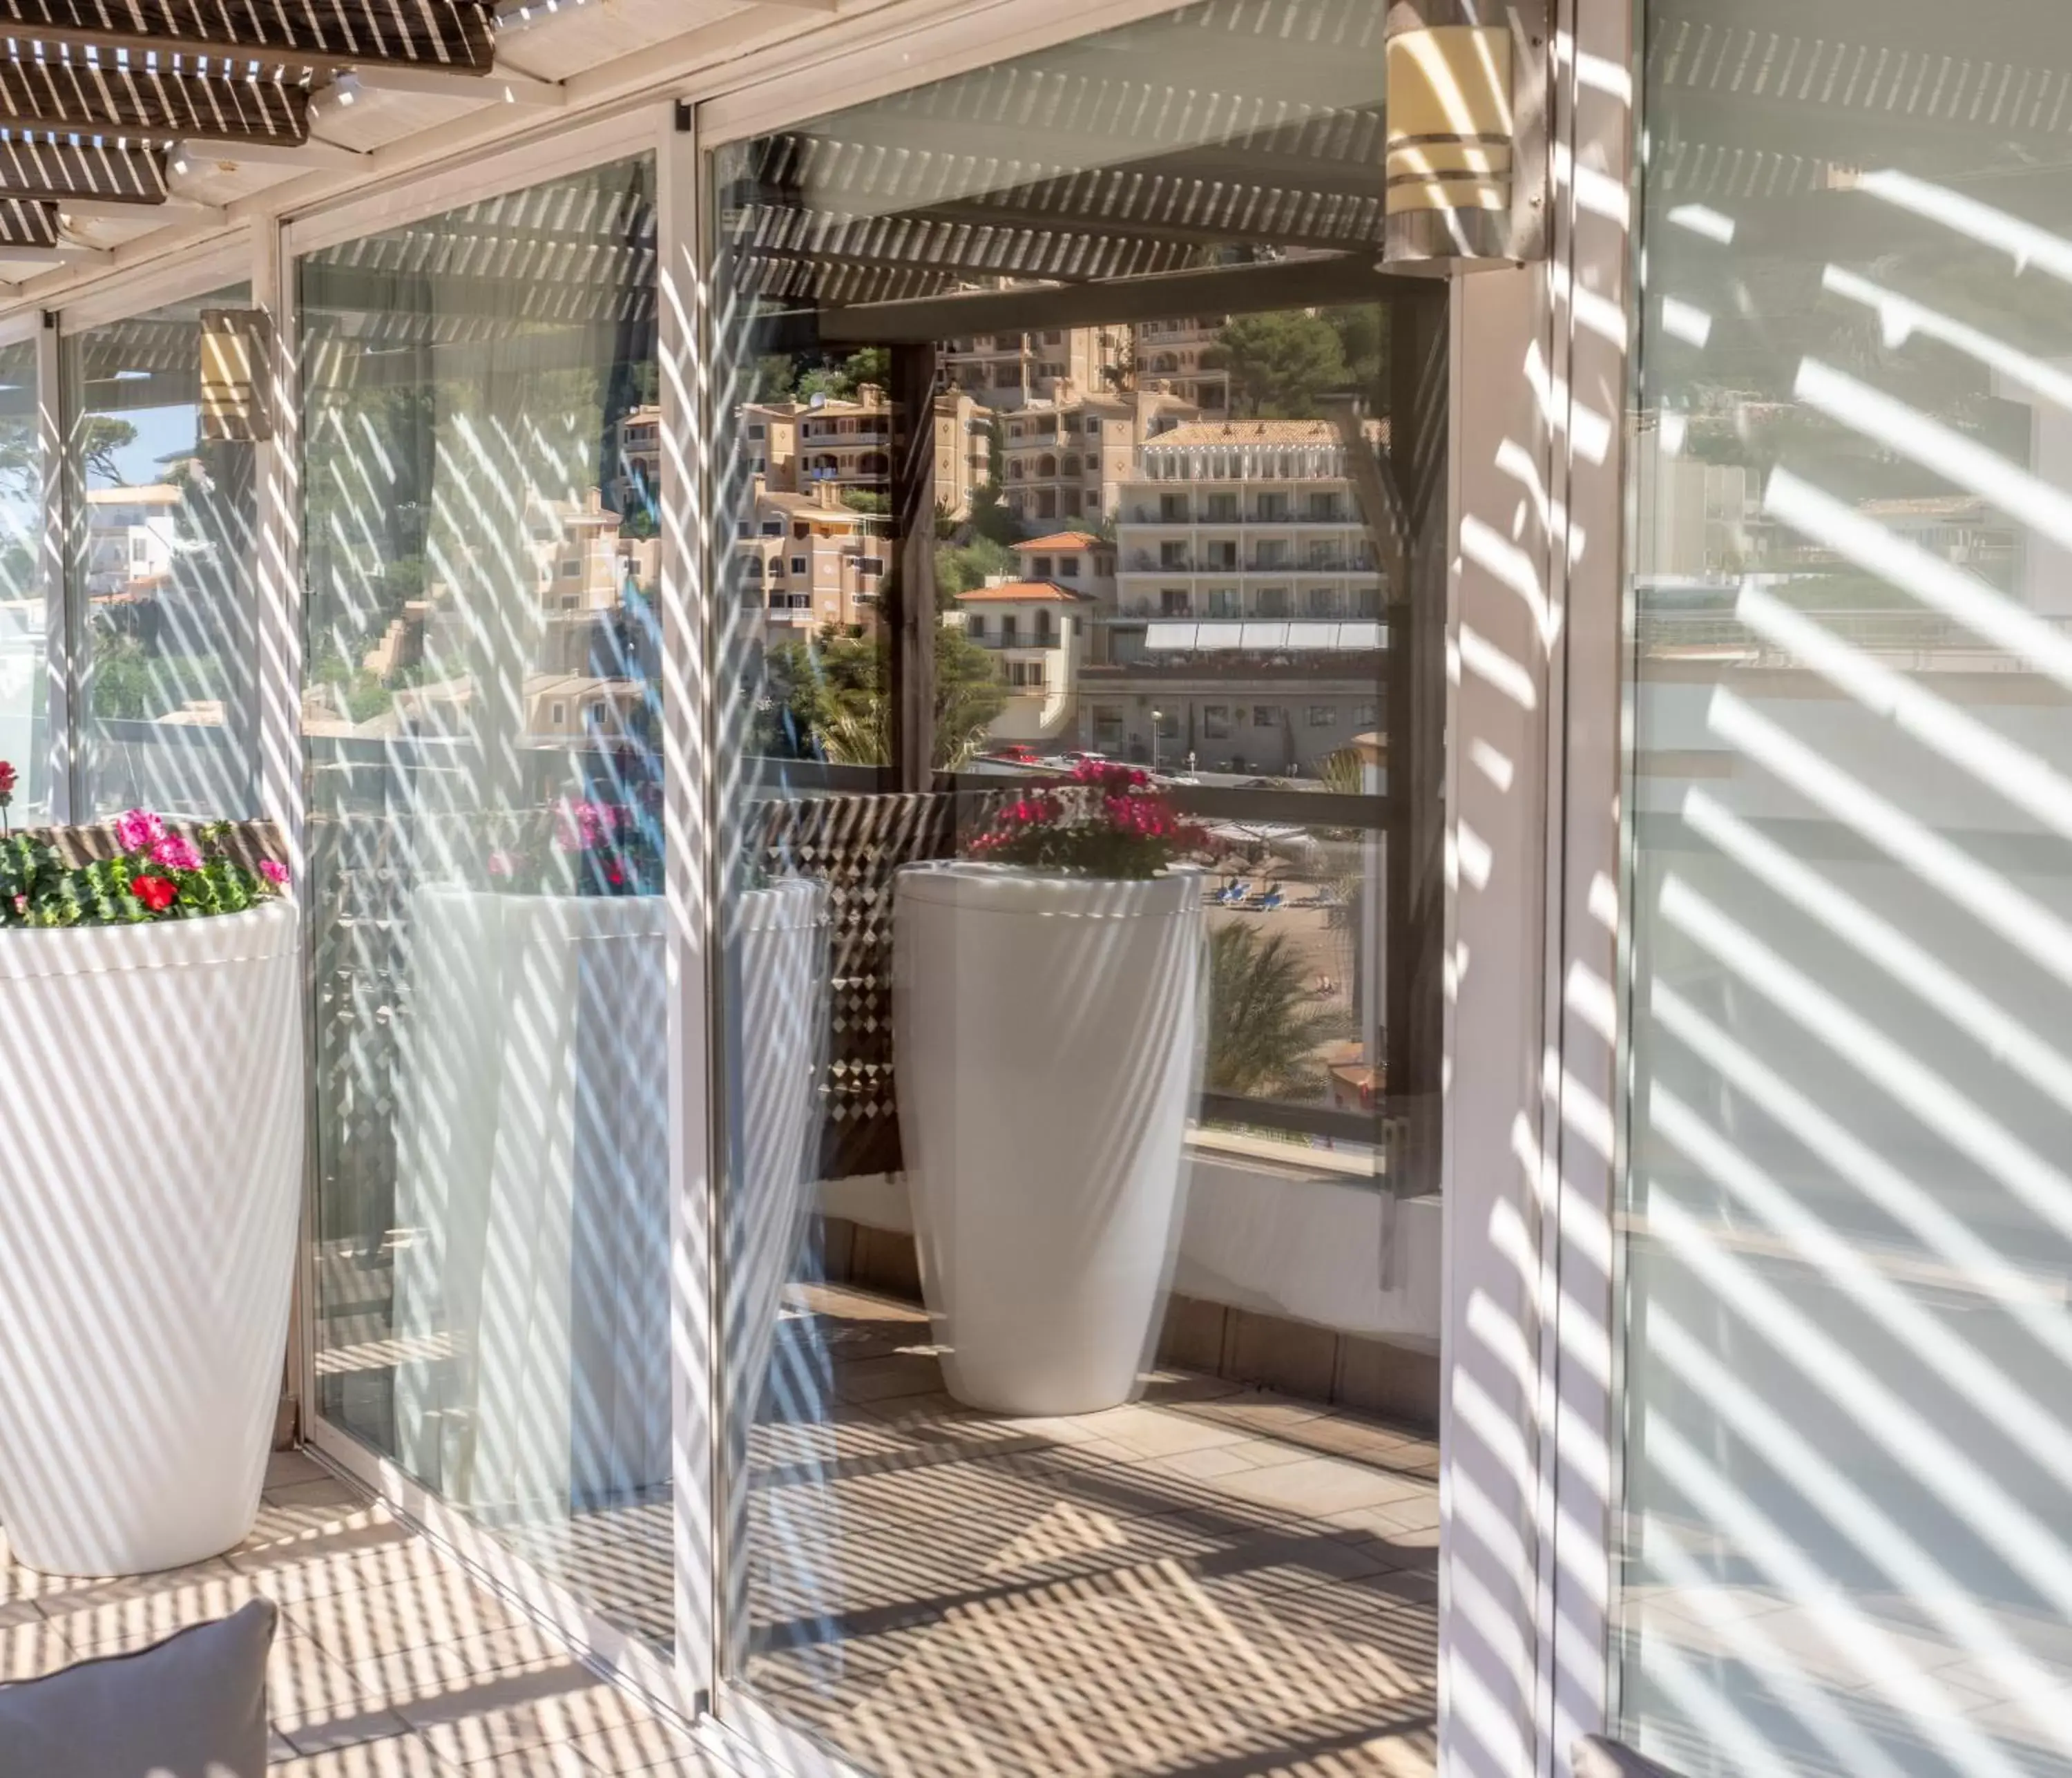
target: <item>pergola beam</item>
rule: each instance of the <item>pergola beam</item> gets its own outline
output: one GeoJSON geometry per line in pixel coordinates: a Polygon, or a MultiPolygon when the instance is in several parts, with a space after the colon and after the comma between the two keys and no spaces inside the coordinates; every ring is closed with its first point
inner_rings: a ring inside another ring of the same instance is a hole
{"type": "Polygon", "coordinates": [[[421,65],[365,64],[356,70],[360,84],[368,90],[449,98],[464,98],[522,105],[553,108],[565,105],[568,95],[563,84],[506,69],[495,70],[485,75],[421,65]]]}
{"type": "Polygon", "coordinates": [[[300,172],[349,169],[359,165],[367,158],[360,151],[313,137],[302,144],[253,141],[230,145],[175,143],[171,149],[173,164],[177,171],[183,160],[226,162],[255,166],[276,166],[300,172]]]}
{"type": "Polygon", "coordinates": [[[230,216],[226,208],[173,193],[159,205],[150,207],[99,198],[72,198],[50,207],[65,221],[134,221],[150,213],[154,220],[161,216],[195,224],[227,224],[230,216]]]}
{"type": "Polygon", "coordinates": [[[48,44],[224,58],[230,62],[326,71],[382,64],[429,65],[486,75],[494,64],[494,31],[490,9],[478,0],[417,0],[405,6],[362,0],[327,0],[319,6],[224,5],[219,0],[0,0],[0,34],[48,44]]]}
{"type": "Polygon", "coordinates": [[[158,149],[0,138],[0,197],[63,204],[72,200],[97,199],[136,207],[162,205],[167,195],[166,154],[158,149]]]}
{"type": "Polygon", "coordinates": [[[256,140],[299,143],[308,138],[308,99],[305,88],[274,80],[199,74],[71,58],[0,61],[0,126],[14,130],[127,135],[227,142],[256,140]]]}

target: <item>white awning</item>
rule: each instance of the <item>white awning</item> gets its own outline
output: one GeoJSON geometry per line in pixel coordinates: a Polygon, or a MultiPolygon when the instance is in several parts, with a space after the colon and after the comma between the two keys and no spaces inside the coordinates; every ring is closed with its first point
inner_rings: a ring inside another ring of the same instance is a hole
{"type": "Polygon", "coordinates": [[[1193,650],[1196,646],[1196,626],[1191,623],[1154,622],[1147,624],[1143,644],[1147,650],[1193,650]]]}
{"type": "Polygon", "coordinates": [[[1207,651],[1272,653],[1293,652],[1377,651],[1385,646],[1385,627],[1378,621],[1294,621],[1194,622],[1185,620],[1153,619],[1146,622],[1143,644],[1147,651],[1207,651]]]}

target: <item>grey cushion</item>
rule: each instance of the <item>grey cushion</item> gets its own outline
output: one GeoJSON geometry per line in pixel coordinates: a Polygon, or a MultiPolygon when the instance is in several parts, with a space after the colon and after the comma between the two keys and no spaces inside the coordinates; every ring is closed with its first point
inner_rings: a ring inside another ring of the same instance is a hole
{"type": "Polygon", "coordinates": [[[1577,1741],[1572,1751],[1571,1761],[1574,1778],[1679,1778],[1675,1772],[1619,1743],[1604,1737],[1586,1735],[1577,1741]]]}
{"type": "Polygon", "coordinates": [[[135,1653],[86,1661],[40,1679],[0,1687],[0,1778],[264,1778],[268,1749],[265,1672],[278,1614],[271,1601],[257,1599],[228,1618],[183,1630],[135,1653]]]}

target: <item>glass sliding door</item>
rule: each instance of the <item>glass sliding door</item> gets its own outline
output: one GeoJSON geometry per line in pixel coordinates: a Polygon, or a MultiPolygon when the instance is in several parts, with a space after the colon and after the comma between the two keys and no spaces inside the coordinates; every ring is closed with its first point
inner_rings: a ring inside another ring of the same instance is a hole
{"type": "Polygon", "coordinates": [[[655,173],[645,156],[597,168],[308,255],[297,265],[303,388],[306,675],[302,698],[315,945],[318,1187],[314,1344],[319,1411],[651,1644],[672,1641],[668,1143],[662,865],[655,173]]]}
{"type": "Polygon", "coordinates": [[[1433,1759],[1443,783],[1445,301],[1380,276],[1382,13],[1338,0],[1198,6],[721,147],[713,154],[717,658],[725,1129],[722,1712],[753,1733],[806,1738],[873,1772],[1416,1771],[1433,1759]]]}
{"type": "Polygon", "coordinates": [[[1618,1697],[1624,1732],[1648,1753],[1688,1773],[1879,1772],[1896,1778],[2072,1772],[2072,1344],[2066,1280],[2072,1272],[2072,188],[2054,113],[2021,98],[2072,65],[2072,17],[2006,0],[1946,10],[1839,0],[1790,13],[1741,0],[1694,0],[1646,14],[1646,331],[1635,444],[1633,845],[1630,1177],[1626,1180],[1618,1697]],[[1758,88],[1729,76],[1753,55],[1767,70],[1758,88]]]}
{"type": "Polygon", "coordinates": [[[47,816],[50,803],[47,711],[47,591],[43,571],[44,467],[39,400],[38,343],[31,339],[0,347],[0,758],[14,767],[18,777],[10,815],[18,822],[33,823],[47,816]]]}
{"type": "Polygon", "coordinates": [[[204,311],[249,307],[249,286],[239,284],[66,337],[63,344],[68,607],[80,673],[75,813],[90,821],[137,805],[190,817],[246,817],[257,813],[255,446],[206,437],[201,400],[204,311]]]}

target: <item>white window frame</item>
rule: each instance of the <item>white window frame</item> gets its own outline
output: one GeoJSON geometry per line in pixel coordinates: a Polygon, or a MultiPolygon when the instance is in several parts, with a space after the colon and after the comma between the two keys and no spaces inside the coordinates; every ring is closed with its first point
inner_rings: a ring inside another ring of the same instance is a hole
{"type": "Polygon", "coordinates": [[[1616,1201],[1626,1155],[1626,1080],[1622,1059],[1629,936],[1621,903],[1629,841],[1622,795],[1630,717],[1624,681],[1628,632],[1626,570],[1632,520],[1626,446],[1636,329],[1636,200],[1640,135],[1637,9],[1626,0],[1556,0],[1550,132],[1557,178],[1549,184],[1549,261],[1544,270],[1549,361],[1542,388],[1564,448],[1553,455],[1549,511],[1563,515],[1558,545],[1548,553],[1550,611],[1558,615],[1549,699],[1549,803],[1544,1052],[1546,1101],[1540,1135],[1549,1204],[1539,1245],[1548,1312],[1541,1317],[1540,1511],[1550,1531],[1540,1545],[1536,1741],[1542,1772],[1567,1773],[1574,1739],[1617,1722],[1615,1540],[1622,1459],[1618,1406],[1622,1306],[1616,1201]]]}
{"type": "MultiPolygon", "coordinates": [[[[681,515],[690,505],[686,452],[692,383],[684,323],[694,305],[689,274],[697,232],[697,181],[674,105],[652,98],[514,147],[493,150],[258,232],[275,269],[267,278],[280,325],[282,414],[298,418],[300,391],[294,370],[294,265],[302,255],[645,152],[657,156],[658,235],[661,247],[660,500],[664,517],[660,600],[664,659],[675,662],[703,654],[703,617],[692,598],[691,549],[681,515]]],[[[408,1473],[315,1412],[310,1243],[302,1244],[297,1321],[305,1438],[320,1454],[376,1492],[487,1587],[574,1642],[590,1661],[666,1718],[690,1727],[709,1709],[712,1669],[712,1577],[679,1554],[673,1658],[664,1657],[564,1583],[544,1574],[408,1473]]],[[[697,738],[705,716],[687,696],[664,701],[665,835],[672,1275],[680,1282],[707,1276],[705,1033],[692,1010],[705,1004],[704,755],[697,738]]],[[[710,1508],[709,1368],[699,1360],[710,1332],[696,1290],[672,1290],[672,1452],[680,1553],[697,1546],[710,1508]]],[[[302,586],[298,544],[285,512],[278,517],[282,580],[273,609],[295,649],[288,702],[298,697],[302,586]]],[[[291,846],[302,857],[298,712],[269,736],[269,752],[291,781],[291,846]]],[[[305,1229],[314,1226],[313,1156],[305,1229]]]]}
{"type": "Polygon", "coordinates": [[[35,343],[39,457],[35,584],[43,603],[46,688],[44,778],[52,823],[62,825],[71,819],[72,723],[71,658],[64,597],[64,533],[60,480],[63,433],[58,401],[60,368],[56,328],[41,311],[28,307],[0,318],[0,347],[35,343]]]}

